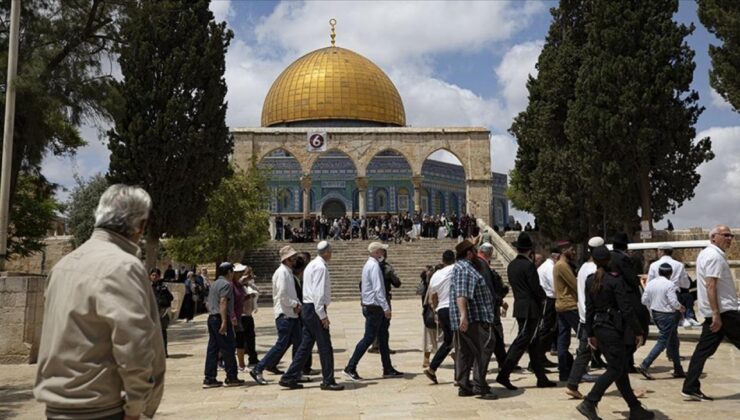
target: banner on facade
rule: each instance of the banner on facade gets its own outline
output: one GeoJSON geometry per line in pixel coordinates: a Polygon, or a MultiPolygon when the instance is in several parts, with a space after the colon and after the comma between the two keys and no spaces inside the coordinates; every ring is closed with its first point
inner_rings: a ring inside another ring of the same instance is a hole
{"type": "Polygon", "coordinates": [[[327,133],[325,132],[308,132],[307,134],[308,152],[322,152],[326,151],[327,133]]]}

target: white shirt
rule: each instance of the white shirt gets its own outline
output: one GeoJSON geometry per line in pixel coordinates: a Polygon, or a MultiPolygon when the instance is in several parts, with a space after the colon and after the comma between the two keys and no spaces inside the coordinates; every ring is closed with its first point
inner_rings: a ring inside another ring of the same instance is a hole
{"type": "Polygon", "coordinates": [[[431,289],[433,294],[436,294],[438,298],[438,304],[435,311],[445,308],[449,308],[449,296],[450,282],[454,265],[453,263],[436,271],[431,277],[429,286],[431,289]]]}
{"type": "Polygon", "coordinates": [[[331,303],[331,286],[329,272],[326,266],[326,261],[320,256],[318,256],[308,264],[304,270],[303,277],[303,302],[314,304],[316,313],[322,321],[327,317],[326,308],[331,303]]]}
{"type": "Polygon", "coordinates": [[[665,255],[651,264],[648,271],[648,282],[658,277],[659,275],[659,266],[667,262],[672,267],[673,271],[670,279],[678,288],[690,289],[690,281],[688,275],[685,270],[684,264],[674,259],[671,256],[665,255]]]}
{"type": "Polygon", "coordinates": [[[297,295],[294,277],[291,268],[282,263],[272,276],[272,290],[274,313],[275,318],[278,318],[281,314],[289,318],[296,318],[299,316],[294,312],[293,308],[300,305],[297,295]]]}
{"type": "Polygon", "coordinates": [[[373,305],[380,306],[383,310],[385,312],[389,311],[389,306],[385,296],[385,290],[382,273],[378,262],[374,257],[369,257],[363,268],[362,274],[361,287],[362,305],[373,305]]]}
{"type": "Polygon", "coordinates": [[[647,283],[640,302],[652,311],[668,313],[677,311],[681,306],[677,299],[677,295],[678,287],[670,280],[663,276],[659,276],[647,283]]]}
{"type": "Polygon", "coordinates": [[[553,282],[553,278],[554,262],[551,258],[547,258],[540,266],[537,270],[539,277],[541,286],[544,290],[547,297],[555,299],[555,294],[553,282]]]}
{"type": "Polygon", "coordinates": [[[717,299],[720,313],[738,310],[738,302],[737,293],[732,274],[724,252],[714,244],[711,244],[699,253],[696,264],[697,280],[697,290],[700,313],[705,317],[712,317],[712,312],[708,297],[705,279],[709,277],[717,278],[716,290],[717,294],[717,299]]]}
{"type": "Polygon", "coordinates": [[[585,295],[586,283],[588,276],[596,272],[597,268],[596,264],[592,262],[585,262],[580,268],[577,274],[577,303],[580,323],[585,324],[586,312],[586,299],[585,295]]]}

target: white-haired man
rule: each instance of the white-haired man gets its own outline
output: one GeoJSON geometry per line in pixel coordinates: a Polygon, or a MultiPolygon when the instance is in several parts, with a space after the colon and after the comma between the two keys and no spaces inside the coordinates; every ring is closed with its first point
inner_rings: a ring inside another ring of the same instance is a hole
{"type": "Polygon", "coordinates": [[[327,308],[331,302],[331,286],[327,262],[331,261],[332,253],[331,245],[326,241],[321,241],[317,247],[318,256],[307,265],[303,273],[303,304],[301,312],[303,326],[301,343],[290,366],[279,382],[281,386],[293,389],[303,388],[299,382],[303,368],[310,357],[314,343],[317,343],[322,370],[322,378],[321,389],[334,391],[343,390],[344,386],[337,384],[334,377],[334,368],[333,349],[329,330],[330,322],[327,312],[327,308]]]}
{"type": "Polygon", "coordinates": [[[151,199],[148,193],[139,187],[117,184],[109,187],[100,198],[95,214],[95,229],[90,239],[56,263],[47,280],[44,315],[34,394],[37,400],[46,404],[46,417],[52,419],[124,418],[134,420],[142,415],[154,416],[163,394],[165,366],[164,342],[161,335],[158,305],[141,259],[138,243],[144,232],[151,208],[151,199]]]}
{"type": "Polygon", "coordinates": [[[699,310],[704,317],[703,329],[697,345],[691,358],[688,371],[682,389],[682,395],[689,399],[703,401],[713,400],[701,392],[699,379],[702,373],[706,360],[714,354],[725,337],[740,350],[740,312],[738,308],[738,302],[737,291],[725,252],[729,250],[734,236],[729,228],[724,225],[718,225],[711,230],[709,235],[710,245],[699,253],[696,263],[698,304],[699,310]]]}

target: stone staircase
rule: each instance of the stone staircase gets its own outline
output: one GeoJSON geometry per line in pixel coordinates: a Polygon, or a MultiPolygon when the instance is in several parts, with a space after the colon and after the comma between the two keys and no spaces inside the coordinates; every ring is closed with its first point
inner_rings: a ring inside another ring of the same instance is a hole
{"type": "MultiPolygon", "coordinates": [[[[453,250],[458,241],[451,239],[438,240],[432,239],[416,241],[412,243],[390,244],[388,251],[388,260],[393,266],[402,282],[401,288],[393,289],[393,299],[416,298],[415,291],[420,278],[420,274],[425,266],[440,263],[443,251],[449,249],[453,250]]],[[[360,293],[358,287],[362,269],[368,257],[367,247],[370,241],[332,241],[333,256],[329,266],[332,284],[332,299],[336,301],[345,300],[359,300],[360,293]]],[[[265,302],[271,300],[271,276],[279,264],[278,250],[283,246],[290,245],[299,252],[306,251],[310,253],[313,259],[316,255],[316,243],[291,243],[271,241],[260,249],[249,252],[244,256],[243,261],[254,268],[258,286],[262,292],[260,301],[265,302]]],[[[495,258],[491,266],[506,280],[505,266],[495,258]]]]}

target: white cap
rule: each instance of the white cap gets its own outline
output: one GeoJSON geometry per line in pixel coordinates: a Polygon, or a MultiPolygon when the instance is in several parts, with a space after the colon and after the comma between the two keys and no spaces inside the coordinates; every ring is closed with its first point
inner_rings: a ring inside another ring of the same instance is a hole
{"type": "Polygon", "coordinates": [[[325,249],[330,247],[330,244],[325,240],[323,240],[319,242],[317,246],[317,250],[320,251],[325,250],[325,249]]]}
{"type": "Polygon", "coordinates": [[[491,250],[493,249],[493,245],[492,244],[488,242],[484,242],[479,248],[481,250],[491,250]]]}
{"type": "Polygon", "coordinates": [[[372,253],[380,249],[388,249],[389,246],[387,244],[383,244],[379,242],[373,242],[369,244],[368,248],[368,252],[372,253]]]}
{"type": "Polygon", "coordinates": [[[239,263],[235,263],[233,269],[234,272],[242,272],[246,270],[247,266],[239,263]]]}
{"type": "Polygon", "coordinates": [[[597,236],[590,238],[588,242],[588,246],[591,248],[595,248],[601,246],[603,246],[605,242],[603,238],[598,236],[597,236]]]}

